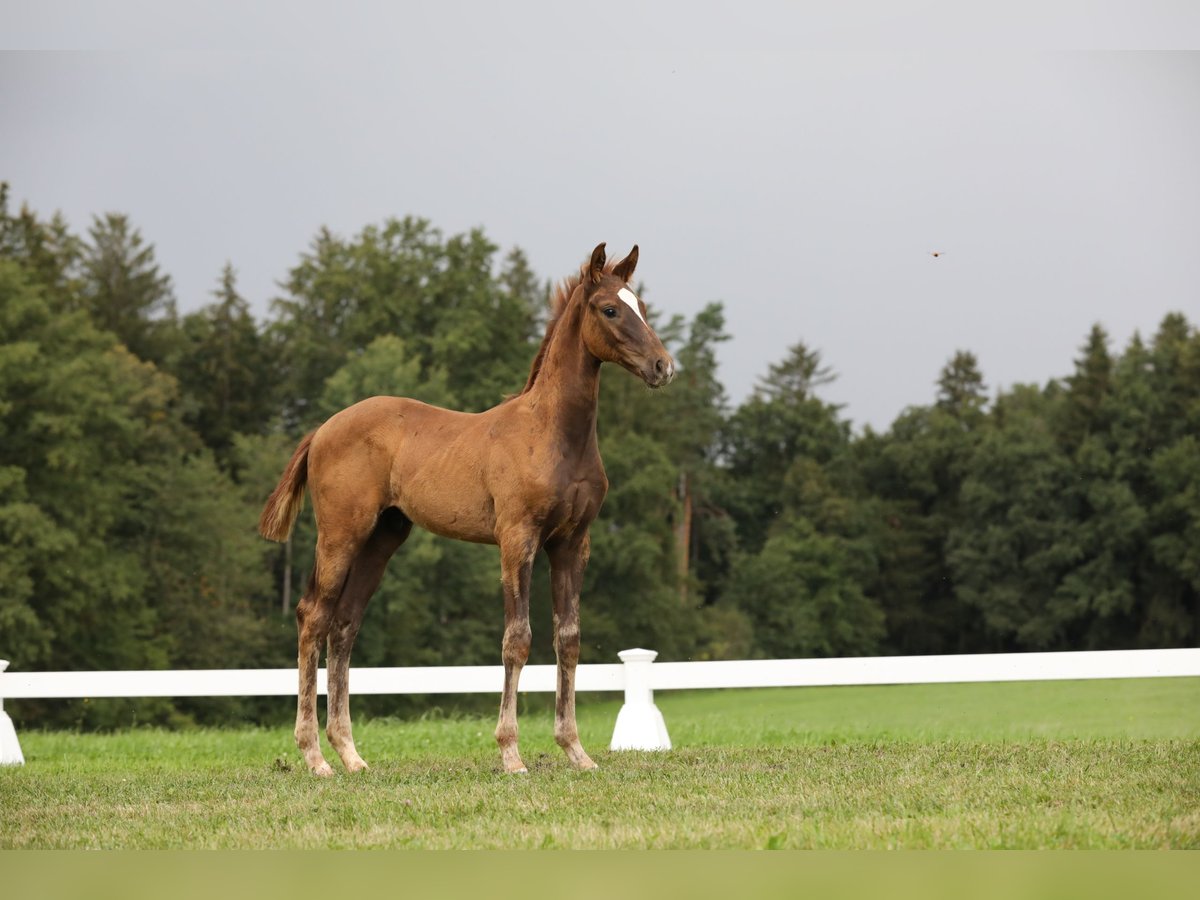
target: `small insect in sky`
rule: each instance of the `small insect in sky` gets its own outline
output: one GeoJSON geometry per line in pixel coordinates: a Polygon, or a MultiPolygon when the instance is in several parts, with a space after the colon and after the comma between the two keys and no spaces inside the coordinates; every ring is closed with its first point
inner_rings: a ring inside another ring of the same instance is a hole
{"type": "Polygon", "coordinates": [[[942,254],[942,251],[935,251],[937,250],[929,252],[931,253],[929,254],[935,258],[939,258],[942,254]]]}

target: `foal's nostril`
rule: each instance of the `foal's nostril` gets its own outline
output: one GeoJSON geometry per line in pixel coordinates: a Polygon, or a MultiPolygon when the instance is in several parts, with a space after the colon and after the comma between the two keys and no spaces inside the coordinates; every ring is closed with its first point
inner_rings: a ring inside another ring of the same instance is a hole
{"type": "Polygon", "coordinates": [[[670,381],[673,377],[675,367],[671,358],[669,356],[656,359],[654,365],[655,375],[664,383],[670,381]]]}

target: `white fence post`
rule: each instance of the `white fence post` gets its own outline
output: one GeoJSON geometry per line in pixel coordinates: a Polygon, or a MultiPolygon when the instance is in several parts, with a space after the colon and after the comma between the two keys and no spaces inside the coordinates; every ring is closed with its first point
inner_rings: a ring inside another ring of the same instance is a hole
{"type": "MultiPolygon", "coordinates": [[[[3,708],[3,693],[0,689],[0,765],[24,765],[24,759],[12,721],[3,708]]],[[[0,673],[4,672],[9,664],[8,660],[0,660],[0,673]]]]}
{"type": "Polygon", "coordinates": [[[618,655],[624,664],[625,688],[625,701],[618,715],[610,745],[610,750],[671,750],[671,744],[662,714],[653,701],[653,684],[651,678],[651,664],[657,656],[657,651],[639,649],[622,650],[618,655]]]}

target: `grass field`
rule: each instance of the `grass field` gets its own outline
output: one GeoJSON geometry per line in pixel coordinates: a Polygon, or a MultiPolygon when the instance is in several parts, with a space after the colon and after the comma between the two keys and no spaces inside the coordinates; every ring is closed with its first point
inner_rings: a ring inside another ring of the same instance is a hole
{"type": "Polygon", "coordinates": [[[676,749],[667,753],[611,753],[605,750],[619,703],[593,702],[580,706],[581,732],[601,770],[591,773],[573,772],[552,742],[549,713],[535,710],[522,716],[522,750],[531,774],[518,778],[500,774],[490,718],[432,718],[407,722],[376,720],[357,724],[358,748],[372,765],[370,772],[320,781],[303,772],[288,729],[133,731],[105,735],[23,731],[26,766],[0,769],[0,847],[198,848],[202,847],[663,848],[1200,848],[1200,679],[670,692],[657,695],[676,749]]]}

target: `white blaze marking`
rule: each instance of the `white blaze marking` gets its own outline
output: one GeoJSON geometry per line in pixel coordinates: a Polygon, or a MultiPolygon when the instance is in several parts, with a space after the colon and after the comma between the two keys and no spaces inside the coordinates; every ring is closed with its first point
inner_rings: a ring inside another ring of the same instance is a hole
{"type": "Polygon", "coordinates": [[[639,318],[648,326],[639,306],[638,299],[634,293],[627,288],[621,288],[618,293],[619,298],[631,308],[639,318]]]}

